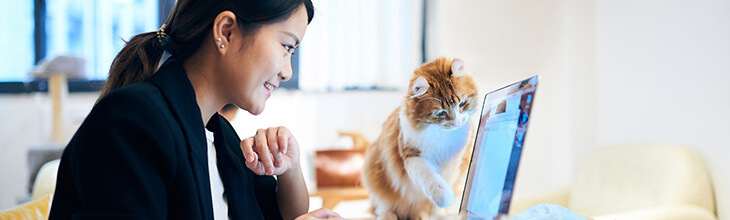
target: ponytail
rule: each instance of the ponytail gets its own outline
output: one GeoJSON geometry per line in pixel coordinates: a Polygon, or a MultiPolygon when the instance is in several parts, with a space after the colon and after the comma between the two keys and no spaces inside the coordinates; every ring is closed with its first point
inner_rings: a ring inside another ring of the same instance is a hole
{"type": "Polygon", "coordinates": [[[158,41],[158,32],[147,32],[135,36],[127,42],[125,46],[117,55],[114,59],[111,66],[108,78],[101,91],[100,96],[97,101],[113,90],[133,83],[146,81],[156,72],[158,63],[164,51],[158,41]]]}

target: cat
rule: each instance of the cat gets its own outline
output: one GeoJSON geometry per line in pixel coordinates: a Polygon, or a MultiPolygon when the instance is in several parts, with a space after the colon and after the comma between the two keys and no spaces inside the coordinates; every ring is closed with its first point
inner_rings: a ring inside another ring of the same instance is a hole
{"type": "Polygon", "coordinates": [[[471,154],[471,147],[475,130],[471,118],[478,104],[476,84],[471,75],[466,74],[463,61],[459,59],[450,59],[442,57],[421,66],[415,70],[404,100],[390,115],[383,124],[381,134],[367,149],[362,174],[363,184],[368,191],[374,213],[378,219],[427,219],[440,208],[449,207],[454,201],[457,194],[462,194],[463,183],[471,154]]]}

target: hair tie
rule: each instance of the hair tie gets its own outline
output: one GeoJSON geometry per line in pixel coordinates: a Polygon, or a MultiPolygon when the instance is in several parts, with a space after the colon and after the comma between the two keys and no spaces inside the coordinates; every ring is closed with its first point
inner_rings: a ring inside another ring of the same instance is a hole
{"type": "Polygon", "coordinates": [[[182,51],[180,47],[174,42],[170,35],[169,35],[165,33],[166,25],[167,24],[163,24],[156,32],[156,37],[161,48],[166,51],[173,55],[180,55],[182,51]]]}
{"type": "Polygon", "coordinates": [[[156,37],[158,41],[158,43],[162,43],[163,39],[168,36],[167,35],[165,32],[166,24],[163,24],[156,32],[156,37]]]}

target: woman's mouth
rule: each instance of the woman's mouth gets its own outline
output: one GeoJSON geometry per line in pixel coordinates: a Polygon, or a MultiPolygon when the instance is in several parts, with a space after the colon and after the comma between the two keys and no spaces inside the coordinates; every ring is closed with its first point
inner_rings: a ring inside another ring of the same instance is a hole
{"type": "Polygon", "coordinates": [[[265,88],[268,96],[271,96],[271,91],[276,88],[275,87],[275,86],[267,82],[265,82],[264,85],[265,88]]]}

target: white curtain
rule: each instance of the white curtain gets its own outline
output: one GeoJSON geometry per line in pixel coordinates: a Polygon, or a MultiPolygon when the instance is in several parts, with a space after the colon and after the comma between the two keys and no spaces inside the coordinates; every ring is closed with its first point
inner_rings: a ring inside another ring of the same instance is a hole
{"type": "Polygon", "coordinates": [[[305,91],[339,91],[347,89],[402,89],[408,86],[409,78],[416,67],[421,64],[422,20],[423,0],[313,0],[315,8],[315,16],[308,29],[300,48],[299,77],[299,88],[305,91]]]}

